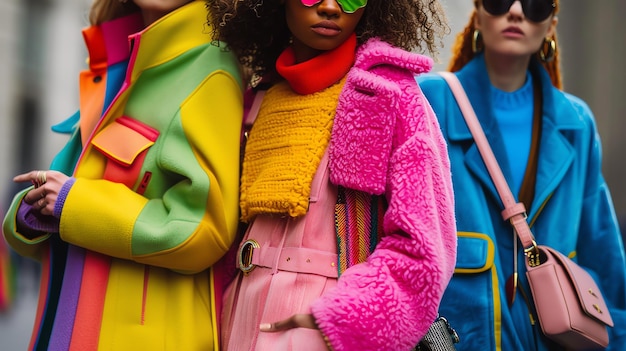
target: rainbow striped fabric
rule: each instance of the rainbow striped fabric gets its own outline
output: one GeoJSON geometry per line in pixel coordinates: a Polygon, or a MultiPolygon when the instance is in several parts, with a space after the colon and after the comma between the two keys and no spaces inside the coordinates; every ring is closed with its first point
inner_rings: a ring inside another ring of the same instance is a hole
{"type": "Polygon", "coordinates": [[[372,195],[359,191],[339,186],[338,191],[338,199],[335,208],[335,226],[337,238],[338,250],[338,272],[339,276],[348,268],[356,264],[363,262],[372,253],[383,234],[383,217],[386,206],[386,202],[384,196],[380,195],[372,195]]]}

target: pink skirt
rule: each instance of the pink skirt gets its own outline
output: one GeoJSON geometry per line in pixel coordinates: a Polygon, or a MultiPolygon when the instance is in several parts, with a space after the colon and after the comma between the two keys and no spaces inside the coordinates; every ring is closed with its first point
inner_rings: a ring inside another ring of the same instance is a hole
{"type": "Polygon", "coordinates": [[[326,351],[327,347],[320,332],[314,329],[298,328],[282,332],[259,332],[260,323],[273,323],[288,318],[294,314],[311,314],[310,304],[337,284],[337,248],[334,224],[334,209],[337,197],[337,189],[328,180],[327,160],[325,156],[313,181],[308,213],[303,217],[296,218],[265,215],[256,217],[249,227],[241,246],[239,261],[244,268],[252,269],[247,273],[240,272],[225,292],[222,320],[222,333],[223,349],[229,351],[270,350],[274,351],[289,350],[305,351],[310,350],[326,351]]]}

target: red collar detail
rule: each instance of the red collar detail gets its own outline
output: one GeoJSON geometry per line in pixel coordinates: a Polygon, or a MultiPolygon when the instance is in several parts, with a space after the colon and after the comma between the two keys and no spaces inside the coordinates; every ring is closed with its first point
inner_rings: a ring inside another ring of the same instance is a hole
{"type": "Polygon", "coordinates": [[[296,64],[293,49],[291,46],[284,50],[278,58],[276,64],[277,72],[288,81],[292,89],[296,92],[302,95],[311,94],[320,91],[329,87],[344,77],[352,66],[354,62],[357,41],[354,32],[347,40],[338,47],[332,50],[327,51],[307,61],[296,64]]]}

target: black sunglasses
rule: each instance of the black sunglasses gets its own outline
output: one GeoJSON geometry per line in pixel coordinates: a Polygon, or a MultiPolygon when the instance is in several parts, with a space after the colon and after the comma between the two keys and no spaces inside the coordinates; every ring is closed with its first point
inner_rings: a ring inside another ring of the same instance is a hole
{"type": "MultiPolygon", "coordinates": [[[[552,0],[520,0],[525,17],[532,22],[541,22],[548,18],[552,13],[556,6],[555,2],[552,0]]],[[[490,14],[496,16],[506,14],[516,0],[482,0],[483,8],[490,14]]]]}

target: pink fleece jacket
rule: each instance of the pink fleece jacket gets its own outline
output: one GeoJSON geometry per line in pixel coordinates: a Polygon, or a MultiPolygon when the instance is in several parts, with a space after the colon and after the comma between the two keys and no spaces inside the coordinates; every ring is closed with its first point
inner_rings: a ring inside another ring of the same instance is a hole
{"type": "Polygon", "coordinates": [[[389,205],[384,221],[385,236],[365,262],[351,267],[342,274],[335,289],[321,297],[313,304],[312,310],[320,329],[327,337],[335,350],[411,350],[425,334],[429,326],[435,319],[444,290],[452,276],[456,257],[456,234],[453,193],[447,148],[434,113],[415,81],[413,75],[429,71],[433,65],[430,58],[401,50],[374,38],[358,49],[355,65],[348,74],[346,84],[341,94],[333,128],[330,149],[330,175],[332,183],[374,194],[385,194],[389,205]]]}

